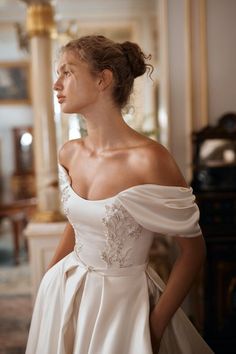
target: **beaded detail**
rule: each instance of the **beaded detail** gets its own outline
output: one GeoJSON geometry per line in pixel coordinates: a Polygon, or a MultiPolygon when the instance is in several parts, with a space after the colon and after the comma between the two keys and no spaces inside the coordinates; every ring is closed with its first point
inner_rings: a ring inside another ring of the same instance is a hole
{"type": "Polygon", "coordinates": [[[105,228],[106,241],[106,245],[101,254],[101,258],[107,265],[109,267],[113,265],[117,265],[120,267],[124,267],[132,265],[129,261],[130,252],[132,251],[132,244],[131,240],[135,240],[139,238],[141,234],[143,228],[135,220],[119,202],[116,202],[110,205],[105,205],[106,213],[105,211],[105,216],[102,220],[103,224],[105,228]]]}
{"type": "Polygon", "coordinates": [[[79,240],[79,238],[78,233],[79,235],[78,227],[80,227],[76,224],[71,223],[72,226],[74,230],[75,234],[75,243],[74,250],[75,254],[79,257],[79,253],[80,253],[83,246],[83,245],[79,240]]]}

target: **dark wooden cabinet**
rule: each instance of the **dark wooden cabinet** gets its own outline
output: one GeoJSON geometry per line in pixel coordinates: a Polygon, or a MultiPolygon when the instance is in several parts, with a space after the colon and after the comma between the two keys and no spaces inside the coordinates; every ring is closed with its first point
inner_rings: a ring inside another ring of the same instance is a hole
{"type": "Polygon", "coordinates": [[[217,125],[213,127],[207,127],[201,131],[193,134],[193,175],[192,186],[194,190],[200,210],[200,223],[206,241],[207,251],[207,256],[204,274],[203,284],[204,294],[204,306],[203,335],[216,354],[231,354],[236,353],[236,115],[229,114],[222,117],[217,125]]]}

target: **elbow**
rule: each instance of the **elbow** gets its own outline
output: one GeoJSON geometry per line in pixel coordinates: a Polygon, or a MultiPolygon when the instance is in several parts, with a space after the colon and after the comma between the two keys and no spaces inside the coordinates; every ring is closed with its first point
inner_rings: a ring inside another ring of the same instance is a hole
{"type": "Polygon", "coordinates": [[[200,236],[199,236],[194,248],[191,253],[192,253],[192,257],[196,259],[196,262],[198,266],[198,268],[200,268],[204,265],[206,258],[206,254],[207,254],[205,241],[202,235],[200,236]]]}

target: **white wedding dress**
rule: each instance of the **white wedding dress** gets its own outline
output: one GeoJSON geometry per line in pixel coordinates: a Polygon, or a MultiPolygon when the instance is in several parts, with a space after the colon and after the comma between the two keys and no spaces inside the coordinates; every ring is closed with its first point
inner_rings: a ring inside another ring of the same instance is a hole
{"type": "MultiPolygon", "coordinates": [[[[149,326],[150,307],[154,300],[156,303],[165,286],[159,276],[147,265],[149,252],[154,233],[164,235],[190,237],[198,236],[200,232],[198,221],[199,214],[191,188],[169,187],[152,184],[138,185],[127,189],[110,198],[92,201],[84,199],[74,192],[70,184],[70,179],[65,169],[59,165],[60,180],[64,210],[75,232],[76,243],[74,251],[61,260],[46,273],[41,283],[34,309],[28,341],[26,354],[152,354],[149,326]]],[[[213,353],[180,308],[173,317],[163,337],[159,354],[209,354],[213,353]]]]}

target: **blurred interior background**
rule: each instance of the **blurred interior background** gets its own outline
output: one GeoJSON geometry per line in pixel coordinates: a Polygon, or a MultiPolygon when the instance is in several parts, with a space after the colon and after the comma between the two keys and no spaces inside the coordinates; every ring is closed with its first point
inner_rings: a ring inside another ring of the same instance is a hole
{"type": "MultiPolygon", "coordinates": [[[[188,182],[193,187],[201,213],[201,224],[207,245],[207,261],[183,306],[194,324],[217,354],[235,354],[236,342],[236,148],[236,43],[236,0],[52,0],[0,0],[0,354],[20,354],[24,352],[32,308],[37,288],[65,225],[65,218],[61,210],[58,184],[57,151],[66,140],[83,136],[86,132],[86,126],[82,116],[62,114],[52,91],[59,48],[69,40],[88,34],[101,34],[120,42],[128,40],[137,42],[147,54],[152,54],[151,62],[154,68],[151,81],[147,76],[138,79],[128,107],[124,112],[124,118],[135,129],[162,143],[171,151],[188,182]]],[[[151,261],[163,278],[167,280],[176,251],[171,241],[167,239],[156,239],[152,248],[151,261]]]]}

